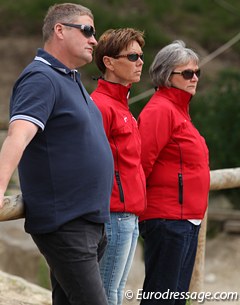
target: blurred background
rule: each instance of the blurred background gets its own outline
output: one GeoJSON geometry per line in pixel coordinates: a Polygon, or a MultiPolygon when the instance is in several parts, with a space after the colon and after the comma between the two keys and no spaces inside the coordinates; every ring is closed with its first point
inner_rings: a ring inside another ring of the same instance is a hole
{"type": "MultiPolygon", "coordinates": [[[[91,9],[95,18],[95,25],[98,37],[106,30],[110,28],[131,27],[144,31],[146,44],[144,48],[145,60],[141,82],[133,85],[131,92],[130,107],[136,118],[153,93],[153,88],[148,75],[148,69],[155,55],[162,47],[176,39],[184,40],[188,47],[192,48],[200,55],[202,72],[197,93],[191,103],[191,116],[194,123],[206,140],[210,151],[210,169],[234,168],[239,166],[240,162],[239,152],[240,130],[240,0],[203,0],[199,1],[189,0],[170,0],[166,1],[156,0],[84,0],[72,2],[81,4],[91,9]]],[[[8,106],[13,84],[21,71],[34,58],[37,47],[42,47],[42,40],[41,31],[43,18],[49,6],[55,3],[62,3],[67,1],[35,0],[0,0],[0,60],[1,64],[0,85],[0,139],[4,138],[8,125],[8,106]]],[[[210,193],[210,203],[219,205],[236,210],[240,209],[240,194],[239,189],[231,189],[210,193]]],[[[92,92],[97,83],[92,78],[100,75],[94,62],[80,70],[83,82],[88,91],[92,92]]],[[[208,234],[210,238],[222,231],[222,223],[217,221],[208,224],[208,234]]],[[[19,191],[17,173],[12,180],[9,190],[9,194],[19,191]]]]}
{"type": "MultiPolygon", "coordinates": [[[[160,48],[176,39],[182,39],[200,55],[202,72],[198,91],[191,104],[191,115],[194,123],[199,129],[206,139],[210,150],[211,169],[231,167],[237,167],[239,162],[238,149],[239,145],[240,107],[239,97],[240,81],[240,55],[240,2],[236,0],[203,0],[199,1],[187,0],[170,1],[152,0],[84,0],[72,2],[80,3],[90,8],[95,15],[95,25],[98,37],[104,31],[110,28],[127,27],[133,27],[145,32],[146,44],[144,48],[145,60],[141,82],[133,85],[131,92],[131,103],[130,107],[136,117],[148,100],[153,89],[148,76],[148,69],[155,55],[160,48]]],[[[12,86],[16,78],[26,64],[30,62],[35,54],[36,48],[42,46],[41,31],[43,18],[49,6],[57,2],[50,0],[0,0],[0,56],[2,72],[0,76],[0,128],[5,129],[8,122],[8,104],[12,86]]],[[[81,68],[83,81],[89,92],[95,88],[96,82],[92,78],[100,75],[94,63],[81,68]]],[[[240,207],[238,191],[223,191],[231,196],[235,206],[240,207]]]]}

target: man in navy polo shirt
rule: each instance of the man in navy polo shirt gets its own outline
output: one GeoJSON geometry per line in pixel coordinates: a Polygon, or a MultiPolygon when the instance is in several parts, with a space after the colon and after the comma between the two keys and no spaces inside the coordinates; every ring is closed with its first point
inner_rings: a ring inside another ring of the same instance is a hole
{"type": "Polygon", "coordinates": [[[82,85],[79,74],[76,69],[92,61],[93,48],[97,44],[92,14],[89,9],[77,4],[64,3],[50,7],[44,20],[43,31],[44,48],[38,50],[36,57],[23,71],[14,86],[10,105],[10,122],[8,134],[3,144],[0,156],[0,203],[2,203],[9,181],[16,167],[18,166],[21,189],[25,205],[25,230],[30,234],[49,265],[51,276],[53,305],[106,305],[107,301],[100,277],[98,262],[102,255],[105,247],[104,222],[109,221],[109,204],[113,180],[113,165],[112,154],[103,127],[101,114],[82,85]]]}

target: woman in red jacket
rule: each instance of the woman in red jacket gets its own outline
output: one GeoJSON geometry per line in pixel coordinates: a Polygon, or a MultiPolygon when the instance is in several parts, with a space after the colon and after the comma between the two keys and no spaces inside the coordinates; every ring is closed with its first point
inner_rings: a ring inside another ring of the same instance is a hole
{"type": "Polygon", "coordinates": [[[209,187],[210,182],[208,149],[204,140],[192,123],[189,113],[189,104],[196,91],[200,73],[198,56],[193,50],[186,48],[183,41],[175,41],[158,52],[150,68],[150,76],[155,87],[156,91],[139,116],[139,126],[142,142],[142,162],[147,182],[147,209],[140,218],[140,233],[144,240],[145,268],[146,273],[145,277],[141,304],[185,304],[195,259],[200,225],[205,213],[207,206],[209,187]],[[164,299],[158,296],[163,293],[169,291],[175,294],[164,299]]]}
{"type": "Polygon", "coordinates": [[[141,163],[141,147],[140,136],[136,120],[133,116],[129,109],[128,102],[131,84],[140,81],[143,64],[143,53],[142,48],[144,45],[143,33],[131,28],[123,28],[125,29],[108,30],[101,36],[95,49],[95,61],[99,69],[103,75],[98,81],[98,86],[91,96],[100,110],[102,114],[105,131],[111,148],[114,160],[114,164],[115,176],[110,205],[110,222],[106,224],[106,231],[108,240],[108,244],[103,257],[100,263],[100,270],[106,292],[108,299],[109,305],[122,305],[123,293],[128,274],[131,266],[139,234],[138,223],[138,216],[144,211],[146,204],[146,190],[145,177],[141,163]]]}

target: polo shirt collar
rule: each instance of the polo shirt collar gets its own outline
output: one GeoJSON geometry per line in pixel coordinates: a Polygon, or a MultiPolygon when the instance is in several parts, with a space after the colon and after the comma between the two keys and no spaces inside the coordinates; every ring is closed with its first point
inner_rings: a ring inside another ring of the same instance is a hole
{"type": "Polygon", "coordinates": [[[78,71],[74,69],[75,70],[72,70],[67,67],[54,57],[43,49],[41,48],[40,47],[37,51],[37,54],[34,59],[42,62],[63,73],[66,74],[70,74],[70,75],[78,73],[78,71]]]}

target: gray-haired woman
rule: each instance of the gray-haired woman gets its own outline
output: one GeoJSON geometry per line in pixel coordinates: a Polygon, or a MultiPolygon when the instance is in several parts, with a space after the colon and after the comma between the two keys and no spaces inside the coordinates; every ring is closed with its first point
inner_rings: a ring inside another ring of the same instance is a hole
{"type": "Polygon", "coordinates": [[[175,41],[158,52],[150,68],[150,76],[155,87],[156,91],[139,116],[139,126],[142,142],[142,163],[147,181],[147,209],[140,218],[140,233],[144,240],[145,269],[146,271],[141,304],[185,304],[195,259],[200,225],[205,213],[207,205],[210,180],[209,175],[209,164],[208,149],[204,139],[192,123],[189,113],[189,104],[196,91],[200,73],[198,56],[193,50],[186,48],[183,41],[175,41]]]}

